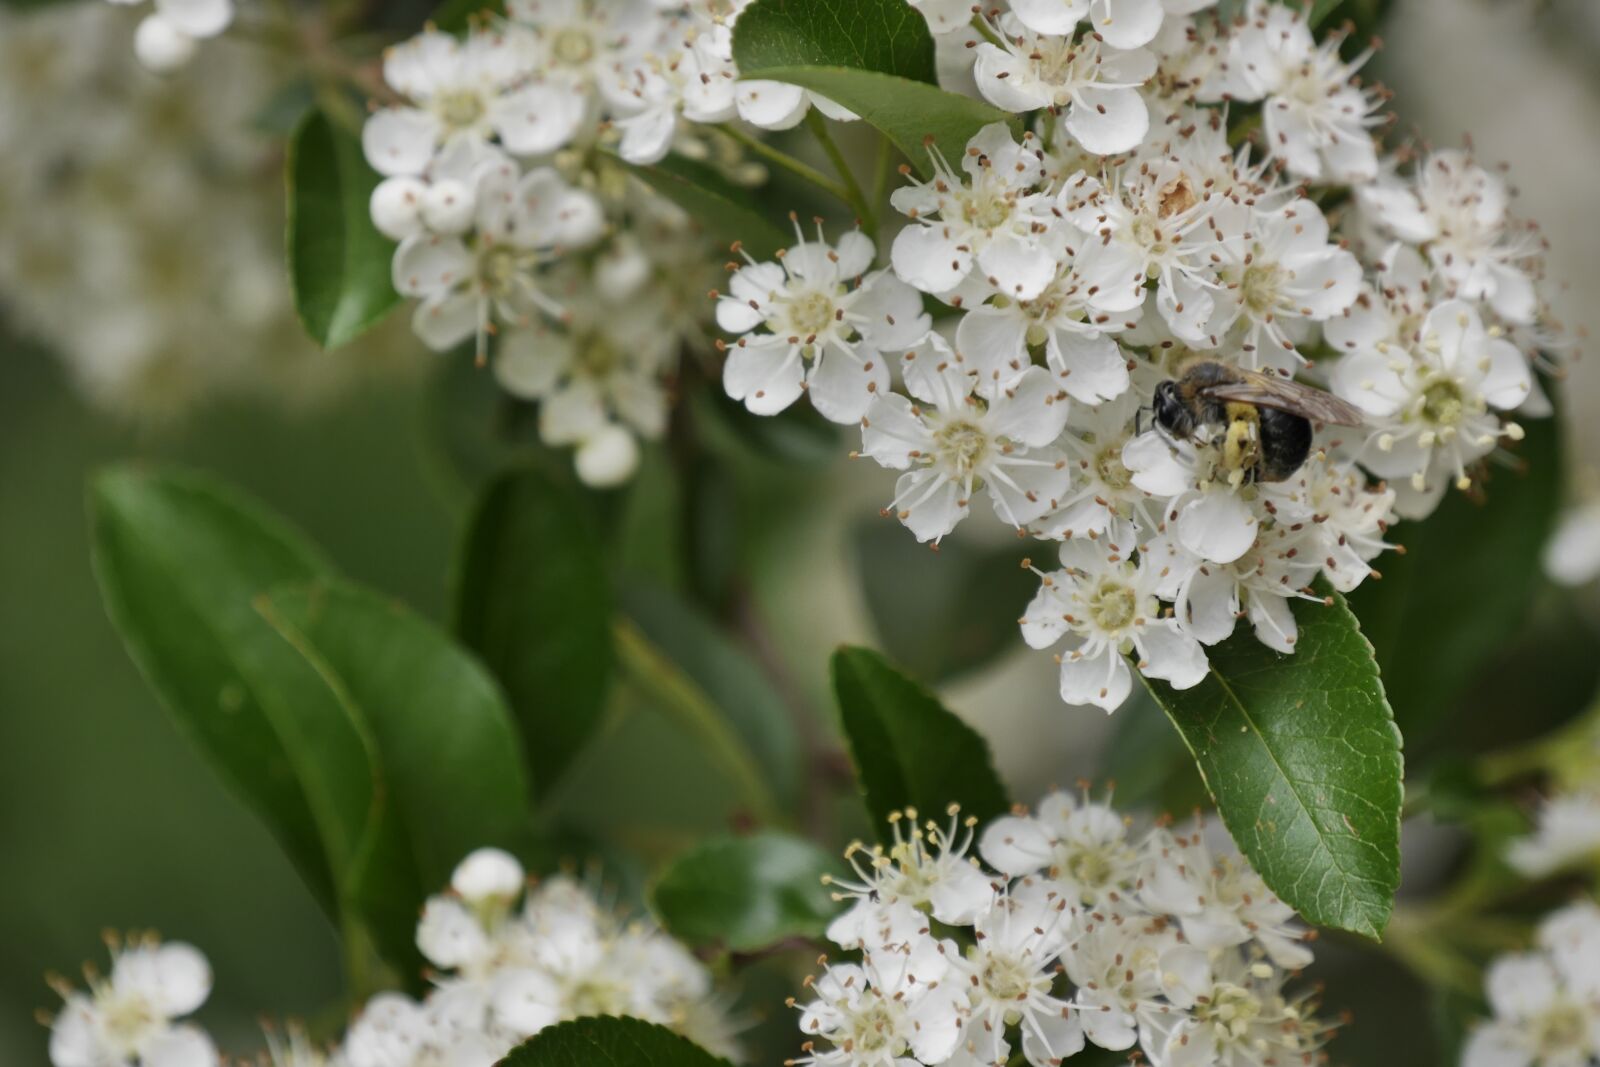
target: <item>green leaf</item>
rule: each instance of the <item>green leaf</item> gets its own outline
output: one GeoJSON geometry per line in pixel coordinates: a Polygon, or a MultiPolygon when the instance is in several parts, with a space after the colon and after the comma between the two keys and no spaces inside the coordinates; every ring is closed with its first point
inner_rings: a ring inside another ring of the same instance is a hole
{"type": "Polygon", "coordinates": [[[673,593],[654,587],[639,584],[629,589],[624,598],[626,611],[659,652],[671,660],[705,695],[760,767],[770,790],[784,803],[792,802],[799,794],[801,783],[800,742],[786,702],[747,651],[729,640],[710,618],[673,593]]]}
{"type": "Polygon", "coordinates": [[[1497,471],[1484,484],[1485,499],[1481,502],[1453,490],[1428,520],[1398,524],[1387,539],[1405,546],[1405,555],[1391,553],[1376,561],[1383,579],[1365,581],[1348,599],[1375,649],[1386,692],[1402,730],[1413,743],[1424,739],[1467,696],[1483,664],[1514,641],[1523,628],[1541,585],[1540,554],[1554,523],[1563,483],[1558,419],[1529,420],[1518,455],[1523,470],[1497,471]]]}
{"type": "Polygon", "coordinates": [[[928,814],[943,812],[952,803],[960,804],[963,814],[983,820],[1005,813],[1011,807],[1006,790],[994,769],[988,746],[982,737],[939,703],[932,694],[894,668],[880,654],[864,648],[844,646],[832,658],[833,683],[845,733],[857,771],[858,781],[880,837],[889,837],[889,815],[910,806],[928,814]]]}
{"type": "MultiPolygon", "coordinates": [[[[930,141],[953,167],[959,166],[969,140],[985,126],[997,122],[1008,124],[1015,137],[1022,127],[1019,116],[1003,112],[984,103],[921,82],[877,72],[833,66],[752,66],[739,59],[742,76],[796,84],[825,96],[851,110],[886,135],[926,178],[934,173],[933,163],[927,146],[930,141]]],[[[735,55],[739,58],[740,36],[735,32],[735,55]]]]}
{"type": "Polygon", "coordinates": [[[288,257],[296,309],[309,335],[325,348],[335,348],[349,342],[382,319],[401,299],[391,282],[391,262],[396,245],[377,231],[369,218],[369,198],[379,179],[365,160],[359,139],[336,125],[320,110],[309,114],[291,137],[288,153],[288,257]]]}
{"type": "Polygon", "coordinates": [[[1298,637],[1295,654],[1286,656],[1267,648],[1245,629],[1209,650],[1210,674],[1196,687],[1181,691],[1149,678],[1145,682],[1185,740],[1235,842],[1273,891],[1309,921],[1378,939],[1390,915],[1399,878],[1398,844],[1402,788],[1400,741],[1369,645],[1343,601],[1334,594],[1332,605],[1296,602],[1298,637]]]}
{"type": "Polygon", "coordinates": [[[757,209],[745,191],[734,185],[710,166],[675,155],[670,155],[654,165],[628,167],[631,173],[694,217],[710,235],[726,243],[737,241],[756,259],[769,259],[777,252],[792,243],[792,236],[773,223],[767,214],[757,209]]]}
{"type": "Polygon", "coordinates": [[[201,477],[120,466],[101,473],[89,485],[89,505],[94,570],[110,617],[139,668],[177,725],[234,793],[267,825],[330,916],[338,917],[336,872],[351,861],[367,819],[371,779],[360,739],[313,674],[251,608],[252,599],[266,589],[288,581],[310,580],[330,574],[330,565],[305,540],[252,503],[201,477]]]}
{"type": "Polygon", "coordinates": [[[912,544],[907,531],[897,522],[868,518],[857,525],[853,539],[856,572],[882,648],[915,676],[935,683],[981,666],[1015,646],[1017,620],[1026,607],[1038,581],[1019,565],[1023,554],[1015,549],[987,550],[950,539],[936,553],[912,544]]]}
{"type": "MultiPolygon", "coordinates": [[[[527,784],[517,733],[500,691],[484,668],[443,632],[394,601],[351,585],[326,581],[280,589],[257,599],[257,610],[299,651],[343,702],[367,724],[387,772],[386,782],[424,887],[443,886],[456,862],[476,847],[510,841],[526,818],[527,784]]],[[[411,901],[413,920],[422,899],[411,901]]]]}
{"type": "Polygon", "coordinates": [[[821,878],[838,868],[833,857],[805,840],[770,832],[748,837],[726,837],[708,841],[676,859],[657,880],[651,894],[653,910],[668,932],[694,945],[719,945],[735,953],[764,949],[790,938],[819,938],[840,907],[821,878]]]}
{"type": "Polygon", "coordinates": [[[609,586],[599,541],[590,526],[582,502],[539,470],[528,468],[505,473],[488,487],[469,523],[458,561],[455,582],[453,629],[462,642],[479,655],[503,686],[521,730],[523,744],[539,795],[548,793],[595,730],[602,716],[612,660],[609,586]]]}
{"type": "Polygon", "coordinates": [[[734,30],[734,55],[744,77],[752,77],[751,71],[783,67],[840,67],[883,73],[930,84],[937,84],[934,43],[923,15],[904,0],[757,0],[741,13],[734,30]]]}
{"type": "Polygon", "coordinates": [[[510,1052],[496,1067],[729,1067],[727,1061],[715,1056],[665,1027],[633,1018],[606,1016],[594,1016],[561,1023],[543,1030],[510,1052]]]}

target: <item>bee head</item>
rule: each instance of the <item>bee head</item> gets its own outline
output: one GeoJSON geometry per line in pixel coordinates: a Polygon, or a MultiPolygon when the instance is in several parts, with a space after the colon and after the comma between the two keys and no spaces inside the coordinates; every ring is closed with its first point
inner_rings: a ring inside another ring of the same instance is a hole
{"type": "Polygon", "coordinates": [[[1194,418],[1182,400],[1177,381],[1167,380],[1158,384],[1154,391],[1151,405],[1156,423],[1174,437],[1185,438],[1191,436],[1194,430],[1194,418]]]}

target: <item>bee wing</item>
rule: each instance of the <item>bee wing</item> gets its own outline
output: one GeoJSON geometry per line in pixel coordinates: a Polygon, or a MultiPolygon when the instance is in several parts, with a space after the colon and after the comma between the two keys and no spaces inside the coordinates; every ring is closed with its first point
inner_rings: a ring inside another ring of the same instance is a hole
{"type": "Polygon", "coordinates": [[[1284,376],[1242,370],[1237,372],[1243,380],[1204,387],[1200,393],[1220,400],[1244,402],[1284,411],[1324,423],[1353,426],[1362,425],[1363,417],[1359,409],[1326,391],[1302,384],[1284,376]]]}

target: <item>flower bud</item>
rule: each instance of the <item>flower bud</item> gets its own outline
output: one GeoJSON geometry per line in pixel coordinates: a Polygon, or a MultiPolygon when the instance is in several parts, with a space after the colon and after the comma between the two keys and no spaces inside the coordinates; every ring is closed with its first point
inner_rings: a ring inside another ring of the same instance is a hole
{"type": "Polygon", "coordinates": [[[421,215],[423,199],[428,189],[419,179],[407,176],[386,178],[374,188],[369,203],[369,209],[375,227],[386,236],[394,240],[402,240],[420,231],[423,225],[421,215]]]}
{"type": "Polygon", "coordinates": [[[587,439],[577,450],[575,460],[577,474],[584,483],[594,488],[611,488],[619,485],[631,477],[639,462],[639,449],[633,435],[622,427],[612,424],[601,429],[587,439]]]}
{"type": "Polygon", "coordinates": [[[179,30],[159,14],[153,14],[143,19],[135,31],[134,44],[136,56],[147,69],[159,73],[168,73],[186,65],[193,57],[197,48],[195,39],[179,30]]]}

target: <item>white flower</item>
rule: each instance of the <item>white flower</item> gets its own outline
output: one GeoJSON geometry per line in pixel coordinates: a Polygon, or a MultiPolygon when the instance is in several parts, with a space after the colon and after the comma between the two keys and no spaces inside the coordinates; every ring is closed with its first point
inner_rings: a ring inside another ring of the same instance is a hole
{"type": "Polygon", "coordinates": [[[1073,37],[1079,23],[1087,18],[1091,22],[1095,33],[1115,48],[1136,48],[1152,42],[1159,33],[1168,8],[1175,5],[1159,0],[1012,0],[1010,6],[1018,21],[1037,34],[1073,37]]]}
{"type": "Polygon", "coordinates": [[[1083,1048],[1084,1036],[1078,1012],[1054,991],[1057,960],[1069,942],[1076,916],[1076,905],[1045,878],[1023,878],[996,899],[972,924],[975,941],[957,966],[966,973],[970,1019],[967,1025],[966,1052],[984,1064],[1006,1064],[1012,1048],[1005,1037],[1008,1025],[1019,1025],[1023,1057],[1034,1067],[1054,1067],[1083,1048]]]}
{"type": "Polygon", "coordinates": [[[1147,278],[1157,279],[1156,307],[1176,337],[1193,346],[1214,344],[1205,331],[1214,314],[1215,267],[1224,242],[1214,214],[1225,207],[1238,215],[1242,208],[1230,201],[1211,201],[1215,193],[1173,159],[1159,159],[1136,170],[1108,188],[1095,179],[1082,175],[1064,185],[1057,200],[1065,218],[1096,239],[1083,243],[1073,268],[1092,286],[1103,291],[1126,291],[1131,281],[1136,306],[1145,300],[1144,283],[1147,278]]]}
{"type": "Polygon", "coordinates": [[[910,942],[876,949],[860,964],[848,963],[829,967],[809,986],[816,998],[801,1009],[800,1028],[804,1034],[830,1042],[831,1048],[813,1046],[795,1062],[847,1067],[905,1067],[908,1056],[924,1064],[940,1064],[954,1053],[962,1032],[966,995],[961,975],[954,970],[955,945],[923,934],[910,942]]]}
{"type": "Polygon", "coordinates": [[[1037,296],[1058,273],[1057,253],[1049,239],[1049,196],[1035,188],[1042,177],[1041,153],[1031,132],[1017,144],[1005,123],[985,125],[969,142],[960,165],[966,179],[959,178],[944,159],[935,157],[935,178],[896,189],[891,198],[894,207],[914,220],[896,235],[891,256],[896,275],[919,290],[940,296],[954,292],[974,271],[1004,295],[1024,299],[1037,296]]]}
{"type": "Polygon", "coordinates": [[[888,847],[853,844],[844,852],[856,875],[854,881],[825,875],[823,883],[835,887],[834,899],[855,901],[849,909],[830,923],[827,938],[847,948],[888,943],[904,937],[907,913],[920,926],[922,909],[950,925],[967,925],[990,904],[994,893],[990,880],[968,855],[976,819],[959,822],[959,807],[952,805],[946,828],[931,821],[919,826],[915,810],[890,814],[894,842],[888,847]]]}
{"type": "MultiPolygon", "coordinates": [[[[234,15],[233,0],[154,0],[153,12],[142,19],[136,30],[134,44],[136,56],[143,65],[156,73],[167,73],[189,63],[196,52],[199,39],[214,37],[224,32],[232,22],[234,15]]],[[[139,4],[143,0],[110,0],[119,5],[139,4]]]]}
{"type": "Polygon", "coordinates": [[[89,992],[81,993],[60,985],[65,1004],[52,1023],[49,1050],[52,1067],[124,1067],[136,1063],[141,1067],[216,1067],[220,1056],[208,1035],[198,1027],[177,1021],[199,1009],[211,992],[212,974],[206,958],[193,946],[177,942],[162,944],[153,939],[111,945],[112,967],[109,976],[100,979],[91,972],[89,992]]]}
{"type": "Polygon", "coordinates": [[[1600,575],[1600,501],[1567,509],[1561,516],[1553,533],[1543,549],[1543,564],[1546,575],[1561,585],[1576,587],[1587,584],[1600,575]]]}
{"type": "Polygon", "coordinates": [[[527,76],[526,49],[521,46],[520,34],[498,29],[474,29],[464,40],[432,29],[387,50],[384,61],[385,82],[414,105],[383,108],[370,115],[363,129],[362,140],[367,161],[383,176],[421,175],[441,149],[459,140],[484,147],[495,137],[510,153],[527,154],[549,150],[541,129],[546,104],[534,87],[518,87],[527,76]]]}
{"type": "Polygon", "coordinates": [[[1385,120],[1374,115],[1383,102],[1381,93],[1360,87],[1353,79],[1371,51],[1346,64],[1338,55],[1343,35],[1331,35],[1318,45],[1302,13],[1291,6],[1257,1],[1227,41],[1226,75],[1202,90],[1201,99],[1261,100],[1266,151],[1285,162],[1292,175],[1314,181],[1369,182],[1379,174],[1376,151],[1369,129],[1385,120]]]}
{"type": "MultiPolygon", "coordinates": [[[[1123,449],[1122,460],[1135,486],[1166,503],[1164,515],[1176,545],[1201,560],[1217,563],[1230,563],[1241,558],[1255,544],[1261,521],[1249,498],[1255,489],[1245,484],[1243,471],[1223,469],[1222,450],[1215,441],[1172,440],[1159,430],[1151,430],[1129,440],[1123,449]]],[[[1171,584],[1174,592],[1179,584],[1176,579],[1171,584]]]]}
{"type": "Polygon", "coordinates": [[[1059,112],[1062,129],[1092,154],[1110,155],[1134,149],[1145,138],[1150,126],[1148,109],[1138,90],[1156,71],[1156,57],[1141,49],[1120,50],[1093,34],[1080,37],[1041,34],[1030,31],[1016,15],[1002,15],[993,25],[1002,45],[983,40],[976,48],[975,73],[978,89],[989,102],[1007,111],[1028,112],[1044,108],[1059,112]]]}
{"type": "Polygon", "coordinates": [[[1577,792],[1555,794],[1539,810],[1533,835],[1516,838],[1508,844],[1506,858],[1509,864],[1528,878],[1541,878],[1600,853],[1600,795],[1577,792]]]}
{"type": "Polygon", "coordinates": [[[1446,150],[1432,153],[1420,163],[1410,183],[1387,179],[1357,188],[1358,201],[1382,229],[1405,241],[1423,248],[1435,270],[1448,282],[1455,297],[1486,301],[1498,316],[1510,323],[1530,324],[1538,314],[1537,259],[1543,246],[1535,228],[1514,222],[1509,215],[1509,194],[1502,180],[1477,165],[1464,151],[1446,150]]]}
{"type": "Polygon", "coordinates": [[[1158,594],[1178,579],[1138,551],[1136,530],[1126,520],[1116,520],[1097,538],[1064,542],[1059,550],[1063,570],[1042,576],[1042,585],[1021,621],[1023,637],[1034,649],[1046,649],[1065,639],[1068,643],[1060,657],[1061,697],[1069,705],[1093,704],[1109,712],[1120,706],[1130,693],[1132,681],[1126,656],[1135,655],[1135,664],[1144,676],[1165,680],[1179,690],[1197,685],[1206,676],[1208,661],[1199,642],[1162,608],[1158,594]]]}
{"type": "Polygon", "coordinates": [[[1161,956],[1180,941],[1176,925],[1162,919],[1148,917],[1136,911],[1128,915],[1112,911],[1083,916],[1084,931],[1078,933],[1062,958],[1067,974],[1076,987],[1075,1005],[1087,1039],[1102,1048],[1121,1051],[1142,1042],[1150,1048],[1163,1022],[1170,1026],[1174,1009],[1164,1000],[1161,956]]]}
{"type": "Polygon", "coordinates": [[[1132,897],[1143,865],[1144,841],[1129,836],[1130,820],[1113,809],[1109,797],[1097,804],[1085,793],[1081,803],[1068,793],[1055,791],[1041,800],[1034,815],[1008,815],[993,820],[985,829],[979,844],[982,857],[994,868],[1011,876],[1040,872],[1061,888],[1073,905],[1091,911],[1132,897]]]}
{"type": "Polygon", "coordinates": [[[997,517],[1019,530],[1057,506],[1072,476],[1065,455],[1052,446],[1065,424],[1068,402],[1047,371],[1031,367],[1011,383],[987,392],[981,379],[952,357],[934,334],[907,358],[906,385],[912,398],[890,392],[873,397],[862,423],[862,452],[885,467],[906,471],[896,482],[895,498],[885,510],[903,522],[920,540],[937,542],[964,519],[975,491],[986,488],[997,517]]]}
{"type": "Polygon", "coordinates": [[[1600,998],[1600,906],[1591,900],[1579,900],[1548,915],[1540,924],[1537,934],[1538,945],[1551,955],[1570,988],[1581,998],[1593,1002],[1600,998]]]}
{"type": "Polygon", "coordinates": [[[1274,211],[1258,211],[1243,218],[1246,229],[1226,235],[1220,243],[1221,259],[1216,272],[1222,288],[1214,294],[1215,310],[1205,330],[1217,345],[1230,329],[1236,330],[1247,367],[1267,366],[1293,370],[1303,360],[1294,346],[1305,337],[1310,324],[1327,321],[1350,307],[1359,294],[1363,270],[1353,254],[1330,241],[1329,226],[1319,207],[1303,198],[1274,211]]]}
{"type": "Polygon", "coordinates": [[[1494,410],[1516,408],[1528,395],[1532,381],[1527,361],[1515,347],[1484,326],[1476,310],[1465,302],[1451,299],[1429,312],[1409,350],[1397,350],[1386,346],[1350,353],[1340,359],[1332,375],[1333,390],[1367,412],[1372,430],[1359,456],[1361,464],[1380,476],[1399,480],[1397,509],[1404,517],[1419,517],[1431,511],[1451,481],[1462,489],[1471,484],[1465,467],[1491,452],[1501,435],[1519,439],[1521,431],[1514,423],[1502,428],[1494,410]]]}
{"type": "Polygon", "coordinates": [[[1265,961],[1251,960],[1236,949],[1206,950],[1190,944],[1167,949],[1160,961],[1164,992],[1173,1007],[1181,1010],[1140,1036],[1146,1039],[1145,1050],[1155,1067],[1257,1067],[1262,1064],[1306,1062],[1321,1043],[1321,1028],[1307,1016],[1301,1005],[1282,996],[1284,973],[1265,961]]]}
{"type": "Polygon", "coordinates": [[[872,241],[856,230],[844,235],[833,248],[821,236],[807,243],[796,225],[798,243],[773,262],[748,261],[731,276],[727,293],[717,300],[717,321],[723,330],[744,335],[728,346],[722,381],[727,394],[757,414],[777,414],[807,391],[814,407],[829,420],[846,424],[861,420],[875,394],[888,388],[891,373],[884,352],[908,348],[927,332],[930,322],[915,293],[886,270],[868,272],[876,252],[872,241]]]}
{"type": "MultiPolygon", "coordinates": [[[[1297,639],[1297,624],[1289,603],[1298,597],[1322,602],[1307,589],[1317,572],[1317,559],[1304,552],[1306,547],[1296,531],[1274,525],[1257,529],[1256,538],[1241,556],[1224,563],[1199,559],[1185,566],[1186,575],[1175,593],[1176,616],[1185,630],[1206,645],[1216,644],[1231,635],[1239,618],[1248,618],[1259,641],[1280,653],[1292,653],[1297,639]]],[[[1185,550],[1172,546],[1173,558],[1181,558],[1185,550]]]]}
{"type": "Polygon", "coordinates": [[[432,348],[442,352],[476,335],[480,359],[486,356],[487,336],[496,320],[510,325],[529,326],[542,315],[560,317],[563,308],[542,289],[539,278],[543,268],[567,252],[597,239],[603,226],[599,206],[591,194],[570,187],[555,171],[544,167],[517,177],[514,166],[496,163],[479,173],[475,194],[477,219],[475,233],[468,239],[419,233],[400,243],[393,261],[393,283],[402,294],[422,299],[413,316],[414,331],[432,348]]]}
{"type": "Polygon", "coordinates": [[[669,152],[676,130],[679,115],[694,123],[718,123],[737,115],[736,84],[737,72],[731,57],[731,28],[721,23],[700,20],[674,30],[626,71],[619,94],[614,94],[613,103],[620,113],[613,123],[623,133],[618,152],[629,163],[646,164],[657,162],[669,152]]]}
{"type": "MultiPolygon", "coordinates": [[[[1544,953],[1525,953],[1500,957],[1490,965],[1485,978],[1485,990],[1494,1018],[1473,1031],[1462,1054],[1462,1067],[1532,1067],[1541,1066],[1582,1067],[1600,1056],[1600,998],[1595,995],[1599,990],[1575,990],[1569,983],[1567,966],[1577,961],[1544,953]]],[[[1594,968],[1592,958],[1581,965],[1587,970],[1594,968]]]]}
{"type": "Polygon", "coordinates": [[[1056,444],[1068,455],[1074,482],[1060,501],[1060,508],[1036,521],[1029,530],[1037,538],[1053,540],[1065,540],[1102,533],[1113,519],[1135,519],[1142,525],[1149,520],[1148,495],[1133,483],[1132,473],[1122,462],[1123,449],[1132,436],[1137,414],[1147,395],[1134,387],[1113,400],[1096,405],[1075,404],[1070,407],[1067,428],[1056,444]]]}
{"type": "Polygon", "coordinates": [[[1274,965],[1296,971],[1312,963],[1312,954],[1305,944],[1305,931],[1295,924],[1295,912],[1269,890],[1260,876],[1238,856],[1212,856],[1198,825],[1188,837],[1158,828],[1148,850],[1149,863],[1139,887],[1139,899],[1152,911],[1177,917],[1187,943],[1206,950],[1242,946],[1254,941],[1274,965]]]}
{"type": "MultiPolygon", "coordinates": [[[[1369,487],[1364,473],[1351,462],[1333,459],[1322,451],[1314,452],[1290,479],[1258,486],[1262,506],[1272,515],[1277,526],[1287,534],[1286,542],[1320,570],[1336,590],[1347,594],[1374,572],[1370,562],[1388,546],[1382,537],[1394,520],[1395,490],[1369,487]]],[[[1291,583],[1304,576],[1290,575],[1291,583]]]]}

